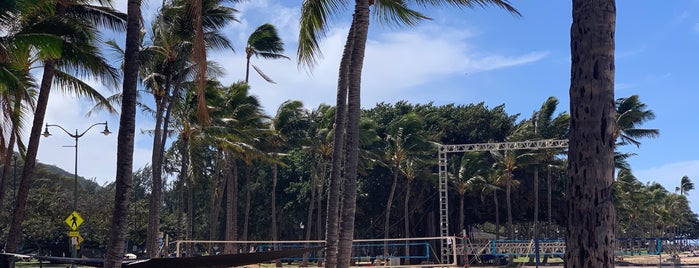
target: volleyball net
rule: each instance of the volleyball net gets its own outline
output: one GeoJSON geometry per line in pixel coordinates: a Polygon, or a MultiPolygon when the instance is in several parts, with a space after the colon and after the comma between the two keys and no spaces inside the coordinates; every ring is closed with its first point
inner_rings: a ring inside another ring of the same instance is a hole
{"type": "MultiPolygon", "coordinates": [[[[461,238],[455,237],[422,237],[418,238],[366,239],[352,240],[351,266],[417,267],[455,267],[463,263],[463,257],[459,258],[463,252],[463,242],[461,238]],[[445,250],[450,256],[447,263],[440,263],[441,250],[445,250]]],[[[195,256],[225,254],[247,253],[291,249],[319,247],[323,250],[280,259],[284,263],[302,266],[321,265],[325,260],[326,241],[322,240],[272,241],[220,241],[198,240],[180,240],[173,243],[171,250],[171,256],[195,256]]]]}

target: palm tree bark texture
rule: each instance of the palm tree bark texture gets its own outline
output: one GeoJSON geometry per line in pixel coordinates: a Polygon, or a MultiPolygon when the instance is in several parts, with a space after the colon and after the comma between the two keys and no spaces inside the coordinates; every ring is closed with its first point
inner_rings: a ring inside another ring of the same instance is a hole
{"type": "Polygon", "coordinates": [[[612,198],[613,166],[615,142],[613,136],[615,112],[614,93],[615,67],[614,63],[616,7],[615,0],[573,0],[572,10],[573,20],[571,27],[571,71],[570,100],[571,122],[567,189],[568,225],[567,223],[565,262],[565,267],[614,267],[614,260],[616,213],[612,198]]]}
{"type": "Polygon", "coordinates": [[[109,232],[109,241],[107,245],[107,253],[104,263],[104,268],[121,267],[126,234],[130,192],[132,187],[133,158],[136,108],[137,86],[139,63],[138,59],[141,24],[141,0],[129,0],[127,7],[128,16],[124,58],[124,64],[123,95],[119,130],[117,139],[116,188],[114,207],[112,214],[112,225],[109,232]]]}

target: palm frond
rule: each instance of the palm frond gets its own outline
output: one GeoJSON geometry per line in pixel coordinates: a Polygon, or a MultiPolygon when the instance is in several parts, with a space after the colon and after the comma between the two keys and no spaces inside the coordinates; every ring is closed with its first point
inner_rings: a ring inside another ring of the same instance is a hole
{"type": "Polygon", "coordinates": [[[417,11],[410,9],[407,5],[404,0],[376,0],[374,7],[374,16],[379,22],[393,26],[413,26],[423,20],[430,20],[432,19],[417,11]]]}

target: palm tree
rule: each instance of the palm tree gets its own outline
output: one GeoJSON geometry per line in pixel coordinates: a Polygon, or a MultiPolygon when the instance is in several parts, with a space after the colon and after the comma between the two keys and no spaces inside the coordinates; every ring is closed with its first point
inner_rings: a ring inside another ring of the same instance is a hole
{"type": "Polygon", "coordinates": [[[507,185],[506,177],[500,175],[495,171],[490,171],[486,177],[480,176],[475,176],[468,180],[467,183],[468,187],[472,189],[480,189],[480,196],[482,201],[491,193],[493,194],[493,198],[495,209],[495,218],[496,226],[495,230],[496,240],[500,240],[500,223],[499,200],[497,195],[497,191],[503,191],[502,186],[507,185]]]}
{"type": "Polygon", "coordinates": [[[573,0],[572,8],[573,20],[571,28],[571,69],[570,104],[571,123],[568,160],[568,179],[566,191],[568,212],[568,222],[567,227],[565,261],[568,267],[614,267],[615,234],[616,214],[612,200],[612,190],[614,167],[614,139],[613,135],[615,122],[614,95],[614,44],[616,13],[615,0],[573,0]]]}
{"type": "MultiPolygon", "coordinates": [[[[655,138],[659,136],[659,129],[647,129],[639,128],[642,124],[655,118],[655,114],[652,110],[648,110],[646,104],[641,102],[638,95],[633,95],[625,98],[618,98],[616,101],[616,122],[613,135],[617,147],[631,144],[638,147],[641,145],[640,138],[655,138]]],[[[620,152],[615,150],[614,161],[615,168],[622,169],[630,169],[630,165],[627,161],[628,158],[635,155],[634,153],[628,153],[620,152]]]]}
{"type": "MultiPolygon", "coordinates": [[[[522,140],[566,139],[569,129],[570,117],[568,113],[564,112],[554,116],[559,101],[554,97],[549,97],[542,105],[540,109],[534,112],[531,119],[523,121],[515,131],[513,135],[522,140]]],[[[564,152],[562,149],[543,149],[524,154],[529,157],[529,163],[533,169],[534,195],[534,228],[535,236],[538,237],[539,202],[539,170],[542,164],[545,164],[547,174],[548,226],[550,227],[552,223],[552,187],[552,169],[556,166],[561,166],[562,162],[556,157],[564,152]]]]}
{"type": "Polygon", "coordinates": [[[6,250],[16,252],[20,243],[22,224],[24,219],[27,199],[36,160],[40,136],[44,121],[49,95],[52,85],[56,84],[79,95],[87,97],[96,102],[108,102],[97,90],[70,74],[73,73],[85,74],[101,79],[106,85],[116,87],[118,74],[116,70],[107,63],[96,45],[100,40],[94,29],[101,27],[108,27],[115,30],[123,29],[125,16],[113,9],[109,8],[86,5],[79,1],[59,1],[55,3],[55,10],[34,9],[29,13],[20,14],[26,19],[21,26],[24,33],[58,35],[62,40],[62,54],[57,57],[42,58],[43,71],[25,159],[25,164],[22,170],[17,196],[15,209],[13,214],[6,245],[6,250]],[[82,8],[72,8],[77,6],[82,8]]]}
{"type": "Polygon", "coordinates": [[[642,124],[655,118],[655,114],[652,110],[648,110],[646,104],[641,102],[638,95],[634,95],[624,98],[618,98],[616,101],[616,122],[613,135],[614,140],[617,142],[616,146],[621,146],[631,144],[640,147],[640,143],[639,138],[655,138],[659,136],[659,129],[647,129],[637,128],[642,124]]]}
{"type": "MultiPolygon", "coordinates": [[[[317,209],[315,220],[316,239],[321,239],[322,235],[322,224],[323,208],[322,203],[323,199],[325,180],[328,174],[328,168],[333,152],[333,138],[332,122],[335,112],[334,107],[322,104],[308,115],[310,124],[307,141],[304,149],[310,152],[312,161],[311,164],[311,195],[307,215],[305,240],[311,240],[313,221],[313,211],[317,209]]],[[[303,259],[303,265],[308,265],[308,255],[306,252],[303,259]]]]}
{"type": "Polygon", "coordinates": [[[518,186],[519,181],[514,178],[514,171],[519,167],[518,156],[512,151],[506,151],[503,153],[496,151],[490,151],[495,161],[493,168],[499,171],[499,175],[502,178],[497,180],[505,183],[506,207],[508,220],[507,227],[508,235],[509,239],[513,239],[514,235],[513,221],[511,205],[511,196],[512,188],[518,186]]]}
{"type": "MultiPolygon", "coordinates": [[[[168,127],[170,114],[177,94],[183,94],[177,91],[187,90],[182,86],[186,78],[191,76],[194,71],[190,66],[190,58],[192,54],[192,43],[191,38],[193,30],[187,13],[189,2],[174,1],[163,6],[152,30],[153,44],[144,48],[144,61],[143,76],[147,87],[154,98],[156,107],[155,112],[156,125],[153,134],[153,151],[152,155],[153,171],[151,202],[149,208],[149,221],[146,244],[146,250],[150,257],[157,255],[158,246],[157,242],[160,224],[160,202],[162,194],[162,166],[167,136],[168,127]]],[[[232,21],[237,21],[234,16],[236,10],[219,6],[216,1],[207,1],[202,16],[204,16],[203,33],[208,48],[219,49],[232,49],[230,41],[216,32],[221,28],[232,21]]]]}
{"type": "Polygon", "coordinates": [[[457,175],[454,181],[454,187],[460,197],[459,208],[459,220],[458,231],[465,230],[464,224],[465,220],[464,209],[465,211],[465,194],[469,191],[477,191],[479,187],[483,187],[481,183],[486,179],[483,176],[485,172],[486,168],[482,154],[478,153],[466,153],[461,158],[457,175]]]}
{"type": "Polygon", "coordinates": [[[129,0],[127,8],[128,16],[124,60],[124,71],[122,108],[118,137],[116,184],[115,205],[112,215],[112,224],[109,234],[109,241],[107,245],[107,252],[104,263],[104,268],[114,268],[121,267],[124,249],[129,202],[132,180],[132,173],[136,107],[137,88],[139,61],[138,63],[140,38],[141,0],[129,0]]]}
{"type": "Polygon", "coordinates": [[[694,189],[694,184],[689,177],[685,175],[681,179],[680,186],[676,188],[676,191],[680,193],[680,195],[688,195],[688,192],[694,189]]]}
{"type": "Polygon", "coordinates": [[[194,37],[193,42],[192,59],[197,68],[196,84],[197,94],[197,118],[205,127],[211,124],[205,98],[205,89],[207,85],[207,77],[208,71],[206,47],[207,43],[205,37],[207,28],[207,23],[212,23],[218,27],[226,24],[220,24],[221,21],[207,20],[208,16],[207,12],[216,9],[224,9],[235,10],[221,6],[222,2],[227,2],[236,3],[240,0],[195,0],[191,1],[179,0],[175,0],[184,5],[186,12],[187,23],[192,31],[194,37]]]}
{"type": "MultiPolygon", "coordinates": [[[[3,207],[7,175],[10,167],[10,162],[14,154],[15,144],[23,156],[26,148],[21,139],[17,139],[22,133],[26,116],[36,107],[33,97],[36,93],[36,83],[28,71],[32,61],[30,56],[32,49],[38,49],[43,51],[60,50],[61,45],[60,39],[54,36],[50,36],[37,40],[45,45],[26,45],[14,40],[28,38],[20,33],[14,34],[9,32],[7,36],[0,37],[0,126],[0,157],[3,167],[0,177],[0,207],[3,207]],[[60,42],[52,42],[46,39],[56,40],[60,42]],[[46,44],[53,44],[54,47],[46,44]]],[[[13,25],[8,20],[7,25],[13,25]]]]}
{"type": "MultiPolygon", "coordinates": [[[[279,154],[279,151],[285,149],[285,146],[293,144],[306,134],[302,132],[308,127],[305,114],[307,112],[303,108],[303,103],[299,101],[291,101],[290,100],[281,104],[277,110],[276,114],[270,123],[271,134],[268,140],[271,146],[272,162],[272,175],[271,204],[271,229],[272,241],[277,241],[278,237],[277,225],[276,196],[278,177],[279,154]]],[[[277,261],[278,266],[281,266],[281,262],[277,261]]]]}
{"type": "MultiPolygon", "coordinates": [[[[328,267],[347,267],[349,263],[353,233],[354,218],[356,195],[356,175],[360,110],[361,106],[360,100],[361,76],[368,32],[369,22],[369,4],[375,4],[376,17],[387,22],[398,22],[399,24],[412,25],[427,17],[408,8],[404,1],[396,1],[384,0],[372,1],[356,0],[353,17],[340,65],[337,92],[337,102],[336,106],[338,110],[336,120],[335,150],[345,152],[344,157],[338,153],[333,155],[333,161],[331,177],[331,190],[328,206],[329,210],[328,225],[326,238],[328,267]],[[339,200],[339,189],[339,171],[344,161],[345,186],[343,201],[346,205],[343,209],[342,228],[345,232],[341,234],[335,231],[337,219],[332,214],[338,211],[339,206],[334,205],[335,200],[339,200]],[[347,108],[346,131],[345,130],[344,111],[347,108]],[[336,259],[336,246],[342,249],[336,259]],[[346,139],[341,139],[344,134],[346,139]]],[[[343,6],[340,1],[305,0],[303,6],[300,27],[298,55],[299,63],[312,66],[318,51],[318,39],[327,29],[327,18],[343,6]]],[[[510,6],[508,2],[503,0],[459,0],[461,1],[416,2],[422,4],[429,4],[433,5],[448,4],[465,7],[482,6],[488,4],[494,4],[517,14],[516,10],[510,6]]]]}
{"type": "MultiPolygon", "coordinates": [[[[249,72],[251,64],[250,61],[252,56],[260,56],[267,59],[277,59],[284,58],[288,59],[290,58],[282,54],[284,51],[284,44],[279,36],[278,36],[276,28],[271,24],[266,23],[260,26],[249,36],[245,50],[246,52],[246,67],[245,82],[249,83],[249,72]]],[[[266,75],[256,66],[252,65],[255,71],[265,80],[270,83],[276,83],[266,75]]]]}

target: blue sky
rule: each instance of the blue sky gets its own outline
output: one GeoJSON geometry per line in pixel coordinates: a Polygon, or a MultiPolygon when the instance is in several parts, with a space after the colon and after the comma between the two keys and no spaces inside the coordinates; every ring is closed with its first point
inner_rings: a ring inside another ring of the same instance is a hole
{"type": "MultiPolygon", "coordinates": [[[[372,107],[379,102],[392,103],[403,100],[413,103],[462,104],[485,102],[490,108],[504,103],[508,113],[528,116],[541,105],[548,96],[555,96],[560,100],[559,111],[567,111],[570,69],[569,30],[571,20],[571,2],[561,0],[513,0],[512,4],[522,13],[523,17],[516,17],[496,8],[465,10],[450,8],[422,10],[432,19],[412,28],[390,27],[372,21],[363,75],[362,103],[365,108],[372,107]]],[[[697,83],[695,63],[699,61],[699,1],[619,0],[617,5],[616,60],[616,97],[626,97],[637,93],[657,117],[644,127],[660,129],[661,135],[658,139],[644,140],[640,148],[625,147],[620,150],[638,154],[630,160],[635,175],[643,182],[657,181],[673,192],[682,176],[687,175],[699,185],[699,159],[693,139],[698,129],[693,119],[699,112],[691,108],[699,94],[691,88],[697,83]]],[[[268,84],[255,74],[251,74],[252,93],[259,97],[268,113],[273,114],[279,104],[290,99],[303,101],[308,108],[315,108],[321,103],[334,104],[338,65],[349,23],[350,13],[339,15],[321,45],[323,57],[311,73],[297,67],[295,60],[252,60],[278,84],[268,84]]],[[[247,37],[257,26],[268,22],[276,25],[286,45],[286,55],[295,58],[300,1],[257,0],[235,5],[241,22],[227,27],[224,33],[233,41],[236,52],[213,52],[208,56],[225,67],[227,74],[219,79],[226,85],[244,78],[244,47],[247,37]]],[[[113,180],[115,169],[116,135],[105,137],[93,130],[80,140],[79,175],[104,183],[113,180]]],[[[86,119],[84,115],[90,106],[68,97],[55,94],[51,97],[46,123],[60,124],[70,130],[87,128],[91,123],[108,121],[113,132],[117,132],[118,116],[98,114],[86,119]]],[[[38,160],[73,171],[73,149],[60,146],[74,144],[70,138],[52,129],[55,135],[42,141],[38,160]]],[[[153,121],[144,116],[138,116],[134,167],[140,167],[149,162],[152,138],[138,131],[152,128],[153,121]]],[[[147,11],[143,13],[146,18],[152,17],[160,1],[145,0],[147,11]]],[[[689,193],[691,208],[699,213],[699,190],[689,193]]],[[[116,7],[125,10],[126,1],[116,1],[116,7]]],[[[123,41],[123,36],[114,36],[119,41],[123,41]]]]}

